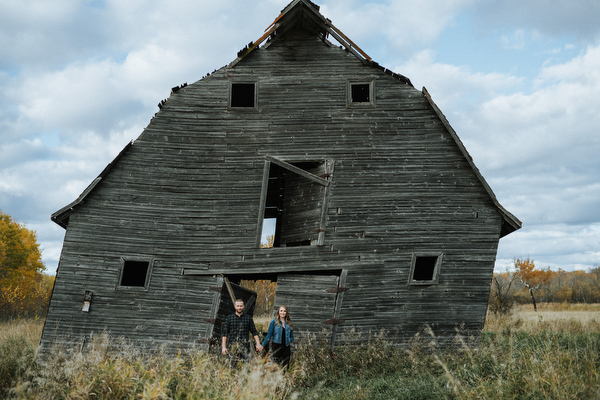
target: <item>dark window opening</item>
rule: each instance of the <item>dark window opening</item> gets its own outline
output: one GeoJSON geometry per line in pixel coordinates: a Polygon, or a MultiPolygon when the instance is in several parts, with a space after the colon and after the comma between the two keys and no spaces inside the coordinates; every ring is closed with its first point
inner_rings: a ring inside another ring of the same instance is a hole
{"type": "Polygon", "coordinates": [[[255,83],[233,83],[231,86],[231,107],[255,107],[255,83]]]}
{"type": "Polygon", "coordinates": [[[370,84],[351,84],[351,103],[357,103],[370,102],[370,84]]]}
{"type": "Polygon", "coordinates": [[[311,245],[311,240],[306,239],[308,240],[302,240],[294,242],[290,242],[286,243],[286,247],[291,247],[306,246],[311,245]]]}
{"type": "Polygon", "coordinates": [[[145,261],[130,261],[124,260],[123,268],[120,285],[122,286],[137,287],[144,287],[146,284],[146,279],[148,274],[149,266],[149,262],[145,261]]]}
{"type": "Polygon", "coordinates": [[[437,262],[438,256],[426,256],[424,257],[416,257],[413,274],[413,280],[420,281],[430,281],[434,279],[435,266],[437,262]]]}
{"type": "MultiPolygon", "coordinates": [[[[321,230],[321,216],[324,199],[324,186],[271,161],[269,172],[267,188],[265,199],[263,227],[261,239],[261,247],[284,247],[307,246],[317,244],[321,230]]],[[[316,162],[303,162],[291,163],[291,165],[315,176],[325,175],[325,163],[321,161],[316,162]]]]}

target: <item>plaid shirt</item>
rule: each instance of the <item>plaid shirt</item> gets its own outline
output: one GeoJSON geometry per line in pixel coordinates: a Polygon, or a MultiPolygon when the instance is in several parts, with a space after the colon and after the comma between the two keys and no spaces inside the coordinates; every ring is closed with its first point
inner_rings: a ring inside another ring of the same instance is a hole
{"type": "Polygon", "coordinates": [[[252,317],[247,314],[243,314],[239,317],[234,313],[226,317],[222,331],[222,336],[228,338],[230,342],[247,343],[249,338],[249,331],[254,336],[258,336],[258,332],[256,328],[252,317]]]}

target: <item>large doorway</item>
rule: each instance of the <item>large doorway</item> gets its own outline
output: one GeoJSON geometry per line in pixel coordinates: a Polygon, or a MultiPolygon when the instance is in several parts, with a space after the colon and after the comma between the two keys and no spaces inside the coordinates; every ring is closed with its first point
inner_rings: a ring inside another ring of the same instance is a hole
{"type": "Polygon", "coordinates": [[[246,304],[245,312],[254,316],[267,314],[270,318],[274,316],[277,308],[281,305],[288,307],[293,324],[296,341],[313,335],[320,340],[324,340],[334,345],[338,324],[344,321],[340,319],[346,272],[347,271],[322,271],[274,274],[257,274],[240,276],[218,277],[215,297],[213,302],[212,315],[207,321],[211,322],[207,337],[211,338],[211,344],[219,344],[221,339],[222,325],[227,315],[234,312],[233,299],[240,298],[244,300],[246,304]],[[257,296],[270,296],[275,288],[275,298],[273,302],[268,299],[258,299],[257,296]],[[240,283],[251,287],[255,283],[260,290],[252,290],[239,284],[240,283]],[[262,290],[259,285],[267,285],[271,284],[270,290],[262,290]],[[256,308],[257,303],[261,305],[259,311],[256,308]]]}

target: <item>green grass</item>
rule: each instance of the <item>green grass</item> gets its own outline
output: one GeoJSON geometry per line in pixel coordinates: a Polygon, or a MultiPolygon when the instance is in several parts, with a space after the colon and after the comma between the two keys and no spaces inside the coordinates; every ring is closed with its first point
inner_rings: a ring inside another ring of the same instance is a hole
{"type": "Polygon", "coordinates": [[[365,346],[340,348],[332,355],[325,345],[308,340],[298,344],[290,370],[286,374],[259,361],[232,370],[219,356],[198,352],[192,355],[172,357],[158,355],[146,356],[128,347],[117,355],[108,351],[109,337],[97,337],[86,354],[59,352],[44,364],[38,361],[35,351],[41,330],[40,321],[24,321],[0,324],[0,397],[26,399],[335,399],[600,399],[600,320],[562,317],[558,319],[523,319],[518,312],[508,317],[489,317],[479,345],[475,350],[466,345],[470,338],[457,336],[453,348],[441,350],[429,347],[430,334],[426,331],[407,348],[401,349],[390,345],[376,335],[365,341],[365,346]]]}

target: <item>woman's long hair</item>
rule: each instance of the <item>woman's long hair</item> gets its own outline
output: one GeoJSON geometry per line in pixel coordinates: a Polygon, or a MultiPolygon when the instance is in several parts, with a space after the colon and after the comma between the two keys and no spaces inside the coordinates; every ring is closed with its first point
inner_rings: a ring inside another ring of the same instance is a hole
{"type": "Polygon", "coordinates": [[[275,318],[275,322],[277,326],[280,326],[281,325],[280,321],[279,310],[282,308],[284,308],[286,312],[285,321],[287,326],[288,325],[289,326],[291,330],[293,330],[293,326],[291,322],[291,320],[288,309],[285,305],[280,305],[277,310],[277,314],[275,318]]]}

